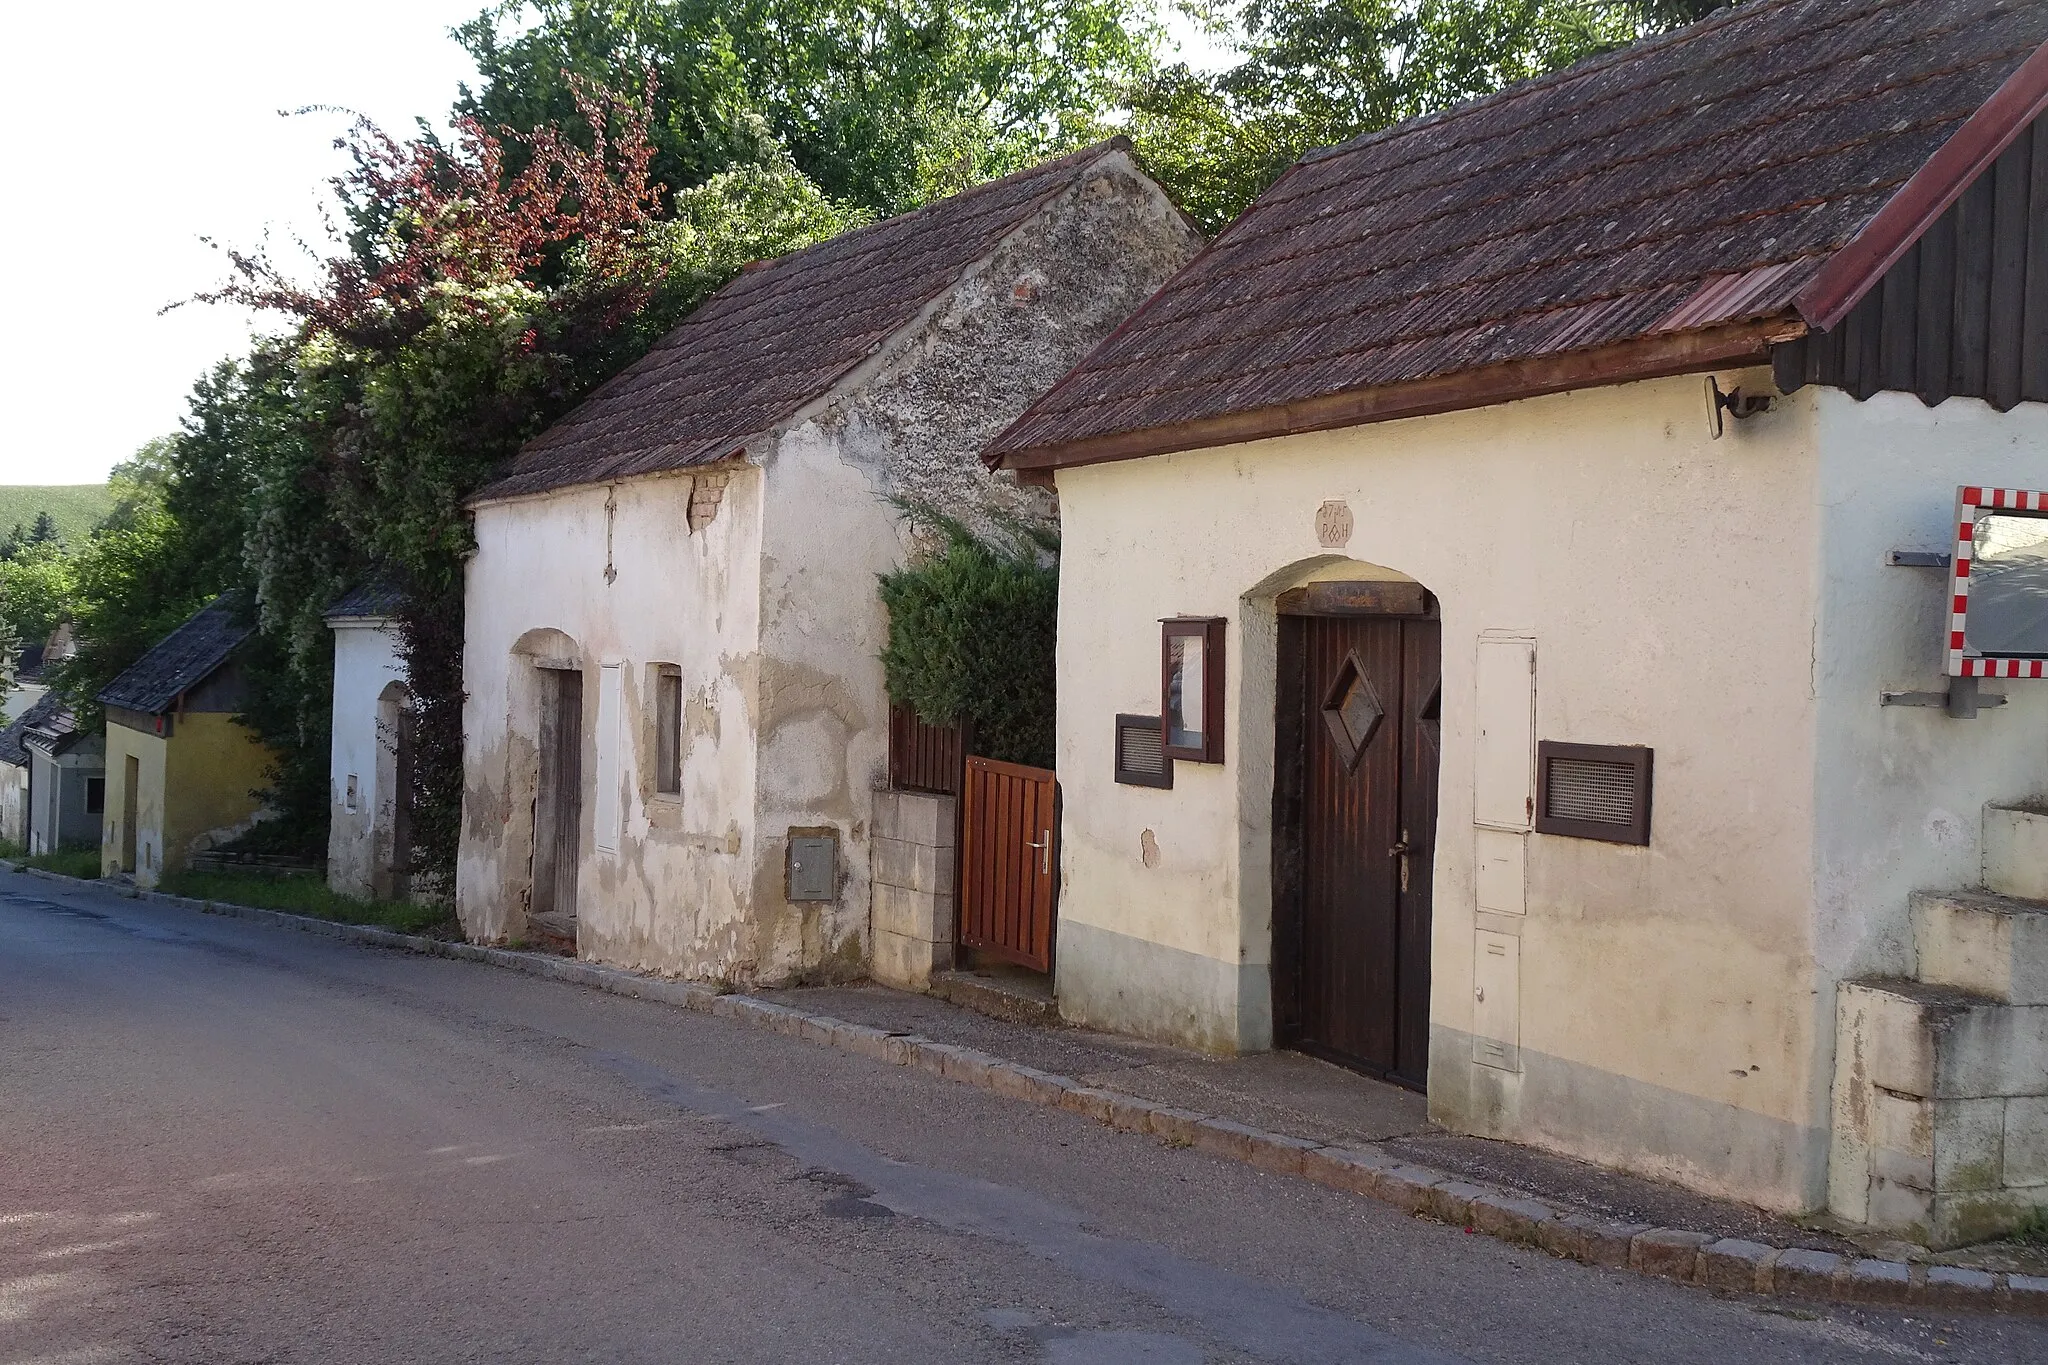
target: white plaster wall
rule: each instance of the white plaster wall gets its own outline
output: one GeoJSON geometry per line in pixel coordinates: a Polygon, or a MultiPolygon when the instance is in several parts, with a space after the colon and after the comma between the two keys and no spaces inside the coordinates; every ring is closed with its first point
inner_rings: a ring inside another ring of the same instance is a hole
{"type": "Polygon", "coordinates": [[[379,700],[388,685],[405,682],[406,672],[398,651],[401,644],[396,624],[377,618],[348,618],[332,621],[335,639],[330,772],[330,840],[328,854],[328,883],[338,893],[368,898],[375,892],[376,813],[396,795],[380,789],[379,748],[390,741],[378,731],[379,700]],[[355,810],[349,810],[346,788],[352,775],[358,784],[355,810]]]}
{"type": "Polygon", "coordinates": [[[582,847],[578,896],[579,949],[586,957],[695,977],[752,980],[777,968],[745,917],[753,857],[761,481],[758,467],[723,468],[729,477],[716,518],[693,534],[686,518],[693,475],[663,475],[481,506],[476,513],[477,554],[469,564],[465,642],[465,802],[456,900],[466,929],[474,939],[522,937],[530,875],[538,688],[534,660],[513,651],[528,633],[561,632],[584,674],[582,847]],[[602,854],[594,847],[596,722],[601,665],[622,664],[619,850],[602,854]],[[685,697],[683,790],[679,798],[653,792],[652,665],[677,665],[685,697]]]}
{"type": "MultiPolygon", "coordinates": [[[[1965,721],[1937,709],[1879,705],[1882,691],[1940,691],[1949,599],[1947,570],[1888,567],[1883,559],[1889,549],[1953,550],[1955,488],[1964,484],[2040,489],[2048,486],[2048,406],[2028,403],[2000,415],[1979,399],[1955,398],[1931,410],[1910,395],[1883,393],[1861,403],[1835,389],[1813,393],[1819,419],[1823,573],[1820,640],[1813,676],[1822,716],[1815,757],[1819,827],[1815,852],[1816,954],[1824,977],[1911,974],[1915,967],[1906,900],[1912,890],[1970,887],[1981,883],[1981,810],[1984,803],[2048,795],[2048,681],[1985,680],[1984,692],[2006,694],[2009,703],[1965,721]]],[[[1832,990],[1813,1003],[1818,1015],[1833,1017],[1832,990]]]]}
{"type": "Polygon", "coordinates": [[[887,642],[887,616],[878,594],[878,577],[904,561],[897,514],[871,472],[846,447],[854,437],[807,422],[782,438],[766,469],[770,512],[764,524],[761,594],[761,740],[755,905],[766,935],[826,975],[858,975],[864,967],[869,916],[871,790],[886,782],[888,708],[880,656],[887,642]],[[786,899],[785,868],[788,830],[833,830],[839,837],[839,895],[834,903],[791,903],[786,899]]]}
{"type": "Polygon", "coordinates": [[[1810,943],[1815,581],[1818,561],[1814,400],[1806,394],[1711,441],[1698,376],[1559,395],[1476,411],[1066,471],[1059,475],[1063,525],[1059,764],[1065,801],[1060,954],[1062,1007],[1079,1019],[1226,1048],[1268,1045],[1274,593],[1344,557],[1418,578],[1440,598],[1444,640],[1440,827],[1435,855],[1431,1113],[1453,1127],[1526,1141],[1785,1207],[1816,1203],[1824,1177],[1827,1046],[1817,1023],[1810,943]],[[1486,631],[1523,633],[1537,640],[1537,736],[1656,748],[1654,839],[1648,848],[1530,835],[1524,917],[1491,916],[1486,927],[1520,937],[1520,1072],[1471,1062],[1475,912],[1472,808],[1474,649],[1486,631]],[[1225,764],[1178,764],[1170,792],[1112,781],[1112,715],[1157,712],[1161,616],[1229,617],[1225,764]],[[1331,498],[1349,502],[1357,528],[1339,555],[1318,547],[1314,513],[1331,498]],[[1152,980],[1152,991],[1100,988],[1076,953],[1121,954],[1121,982],[1152,980]],[[1158,994],[1158,981],[1213,993],[1187,1009],[1158,994]]]}

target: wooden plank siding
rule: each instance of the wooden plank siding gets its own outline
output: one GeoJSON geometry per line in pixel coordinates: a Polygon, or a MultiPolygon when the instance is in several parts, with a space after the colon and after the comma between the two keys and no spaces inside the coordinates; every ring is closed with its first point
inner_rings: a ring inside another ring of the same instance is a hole
{"type": "Polygon", "coordinates": [[[1774,358],[1779,387],[1788,392],[1808,382],[1841,388],[1860,400],[1884,390],[1914,393],[1931,407],[1950,397],[1978,397],[2002,412],[2022,401],[2048,401],[2048,115],[2030,125],[1928,230],[1833,331],[1776,347],[1774,358]]]}

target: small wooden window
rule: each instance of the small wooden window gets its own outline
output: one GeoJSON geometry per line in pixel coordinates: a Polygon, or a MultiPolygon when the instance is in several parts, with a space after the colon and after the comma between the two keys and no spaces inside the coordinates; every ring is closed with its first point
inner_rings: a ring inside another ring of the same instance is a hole
{"type": "Polygon", "coordinates": [[[668,665],[658,665],[656,669],[655,719],[656,739],[656,792],[675,796],[681,792],[682,687],[679,669],[668,665]]]}
{"type": "Polygon", "coordinates": [[[1207,763],[1223,762],[1224,619],[1220,618],[1169,618],[1162,621],[1163,667],[1162,698],[1163,754],[1168,758],[1207,763]]]}
{"type": "Polygon", "coordinates": [[[1534,827],[1537,833],[1642,845],[1650,842],[1652,749],[1638,746],[1602,746],[1543,741],[1538,744],[1537,805],[1534,827]]]}
{"type": "Polygon", "coordinates": [[[1170,789],[1173,784],[1173,761],[1164,751],[1161,717],[1118,714],[1115,719],[1115,781],[1119,783],[1170,789]]]}

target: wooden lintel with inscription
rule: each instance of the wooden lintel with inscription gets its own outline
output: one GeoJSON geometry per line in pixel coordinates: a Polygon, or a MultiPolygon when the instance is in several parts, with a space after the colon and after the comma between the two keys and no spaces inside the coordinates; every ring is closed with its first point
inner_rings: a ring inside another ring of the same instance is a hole
{"type": "Polygon", "coordinates": [[[1419,583],[1394,581],[1327,581],[1314,583],[1285,591],[1278,596],[1276,606],[1279,614],[1297,616],[1434,616],[1436,604],[1432,595],[1419,583]]]}

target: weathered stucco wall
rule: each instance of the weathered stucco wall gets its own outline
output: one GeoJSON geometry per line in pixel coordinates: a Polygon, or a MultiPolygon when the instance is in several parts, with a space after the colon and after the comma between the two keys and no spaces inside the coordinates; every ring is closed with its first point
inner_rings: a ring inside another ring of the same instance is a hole
{"type": "Polygon", "coordinates": [[[275,757],[250,730],[226,712],[187,712],[177,714],[165,751],[163,774],[163,846],[160,872],[184,867],[192,854],[214,848],[247,832],[263,814],[256,793],[269,785],[268,771],[275,757]]]}
{"type": "Polygon", "coordinates": [[[466,789],[456,903],[467,933],[484,941],[523,938],[530,885],[540,692],[539,661],[562,654],[584,673],[582,833],[578,892],[579,950],[592,958],[697,977],[752,980],[771,967],[745,914],[751,879],[758,660],[760,472],[744,466],[576,489],[477,509],[478,552],[469,565],[465,651],[466,789]],[[683,790],[678,797],[654,793],[653,669],[659,663],[679,668],[684,695],[683,790]],[[619,823],[610,852],[597,848],[598,712],[604,666],[619,667],[620,723],[613,735],[619,823]],[[692,530],[688,512],[694,488],[702,506],[715,486],[720,494],[712,520],[692,530]]]}
{"type": "Polygon", "coordinates": [[[61,848],[97,847],[101,839],[102,813],[89,809],[88,780],[104,776],[104,742],[99,736],[88,736],[75,741],[63,754],[53,758],[33,748],[29,750],[32,774],[30,782],[35,808],[31,813],[28,847],[31,854],[61,848]]]}
{"type": "Polygon", "coordinates": [[[0,762],[0,843],[21,846],[26,846],[28,781],[29,769],[25,761],[20,764],[0,762]]]}
{"type": "Polygon", "coordinates": [[[1063,1009],[1075,1019],[1226,1050],[1269,1046],[1275,594],[1310,576],[1412,576],[1438,595],[1443,625],[1440,819],[1435,859],[1429,1088],[1433,1116],[1455,1128],[1525,1141],[1782,1207],[1814,1205],[1824,1182],[1828,1044],[1811,954],[1815,586],[1819,555],[1814,398],[1804,394],[1711,440],[1700,378],[1691,377],[1541,398],[1490,409],[1062,472],[1063,555],[1059,760],[1065,804],[1058,977],[1063,1009]],[[1475,662],[1482,634],[1534,640],[1536,737],[1655,748],[1653,843],[1646,848],[1548,836],[1482,834],[1474,828],[1475,662]],[[1225,763],[1178,764],[1172,790],[1116,785],[1112,777],[1112,715],[1159,708],[1159,617],[1228,617],[1225,763]],[[1474,1063],[1475,933],[1482,928],[1519,941],[1518,1071],[1474,1063]],[[1526,914],[1483,914],[1476,908],[1475,847],[1482,836],[1522,845],[1526,914]],[[1315,513],[1330,498],[1348,502],[1356,529],[1340,548],[1319,545],[1315,513]]]}
{"type": "Polygon", "coordinates": [[[328,853],[328,884],[337,892],[364,898],[385,892],[379,866],[390,862],[388,846],[396,794],[389,789],[393,767],[388,754],[396,738],[379,729],[380,709],[388,688],[404,688],[406,672],[399,655],[400,641],[395,623],[369,618],[353,618],[333,621],[335,643],[330,774],[330,839],[328,853]]]}
{"type": "Polygon", "coordinates": [[[1161,285],[1201,244],[1190,224],[1124,155],[1116,152],[976,266],[911,329],[841,384],[836,396],[799,415],[766,459],[767,501],[762,563],[762,725],[755,899],[767,934],[819,974],[859,971],[870,921],[870,792],[885,781],[888,706],[880,658],[889,624],[875,585],[913,551],[920,527],[901,516],[898,500],[932,506],[986,532],[1014,522],[1053,522],[1051,495],[985,469],[979,449],[1161,285]],[[829,829],[840,839],[840,896],[830,904],[790,904],[783,895],[787,831],[829,829]]]}
{"type": "MultiPolygon", "coordinates": [[[[1980,884],[1982,805],[2048,795],[2048,681],[1986,680],[1984,692],[2005,694],[2009,702],[1972,720],[1951,719],[1940,709],[1878,705],[1880,691],[1943,691],[1943,652],[1949,606],[1947,570],[1886,566],[1885,553],[1893,549],[1953,550],[1955,488],[1967,484],[2038,489],[2048,486],[2048,406],[2028,403],[1999,415],[1980,399],[1951,399],[1931,410],[1909,395],[1884,393],[1861,404],[1836,389],[1812,390],[1819,421],[1822,595],[1814,684],[1822,713],[1815,754],[1819,830],[1815,851],[1816,953],[1826,976],[1910,975],[1915,967],[1906,897],[1914,890],[1971,887],[1980,884]]],[[[1818,1015],[1832,1020],[1835,1003],[1831,990],[1813,1003],[1818,1015]]]]}
{"type": "Polygon", "coordinates": [[[852,976],[864,970],[869,919],[869,794],[884,777],[888,710],[879,657],[887,635],[876,579],[903,562],[913,537],[894,500],[924,501],[977,526],[1052,517],[1051,498],[981,466],[979,448],[1148,296],[1198,245],[1192,227],[1118,152],[974,267],[905,332],[728,468],[643,479],[482,506],[475,518],[479,549],[469,568],[465,723],[470,740],[457,906],[472,937],[520,937],[530,881],[537,698],[533,652],[569,655],[584,672],[584,797],[578,933],[581,953],[634,966],[749,983],[852,976]],[[652,793],[654,664],[678,665],[687,699],[681,800],[652,793]],[[604,666],[619,665],[619,713],[630,736],[619,771],[617,853],[596,846],[595,823],[611,806],[599,793],[598,728],[604,666]],[[786,882],[790,831],[836,836],[839,872],[833,900],[792,902],[786,882]],[[691,530],[692,495],[713,520],[691,530]]]}

